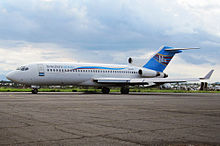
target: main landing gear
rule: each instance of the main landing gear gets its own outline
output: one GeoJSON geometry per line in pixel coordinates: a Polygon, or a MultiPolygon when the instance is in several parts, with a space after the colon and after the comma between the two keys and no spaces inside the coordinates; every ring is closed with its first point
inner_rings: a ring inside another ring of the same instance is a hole
{"type": "Polygon", "coordinates": [[[105,87],[102,88],[102,93],[105,94],[109,94],[110,90],[109,88],[105,87]]]}
{"type": "Polygon", "coordinates": [[[37,94],[38,93],[38,89],[37,88],[33,88],[32,90],[32,94],[37,94]]]}
{"type": "MultiPolygon", "coordinates": [[[[129,88],[127,87],[122,87],[120,91],[122,95],[123,94],[129,94],[129,88]]],[[[102,88],[102,93],[105,94],[109,94],[110,90],[109,88],[105,87],[102,88]]]]}
{"type": "Polygon", "coordinates": [[[122,87],[120,91],[121,91],[121,94],[129,94],[129,88],[127,87],[122,87]]]}

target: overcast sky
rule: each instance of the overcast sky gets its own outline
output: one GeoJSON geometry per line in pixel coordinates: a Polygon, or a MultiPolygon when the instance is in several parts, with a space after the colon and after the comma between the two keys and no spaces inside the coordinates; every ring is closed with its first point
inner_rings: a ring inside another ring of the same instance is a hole
{"type": "Polygon", "coordinates": [[[157,51],[160,46],[165,45],[176,47],[200,47],[200,50],[189,50],[177,55],[169,65],[165,71],[171,77],[199,77],[204,76],[210,69],[215,69],[213,77],[211,81],[220,81],[220,4],[219,0],[156,0],[152,1],[148,0],[15,0],[0,0],[0,67],[1,77],[18,66],[32,62],[45,61],[63,61],[109,63],[115,63],[126,64],[129,56],[140,59],[144,62],[151,56],[153,52],[157,51]]]}

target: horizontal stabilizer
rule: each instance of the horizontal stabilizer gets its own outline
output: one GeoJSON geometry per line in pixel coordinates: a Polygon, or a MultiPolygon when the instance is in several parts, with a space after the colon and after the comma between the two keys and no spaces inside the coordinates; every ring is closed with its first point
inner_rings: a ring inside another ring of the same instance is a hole
{"type": "Polygon", "coordinates": [[[197,49],[201,49],[197,47],[194,48],[175,48],[169,49],[165,49],[165,51],[172,51],[185,50],[197,49]]]}

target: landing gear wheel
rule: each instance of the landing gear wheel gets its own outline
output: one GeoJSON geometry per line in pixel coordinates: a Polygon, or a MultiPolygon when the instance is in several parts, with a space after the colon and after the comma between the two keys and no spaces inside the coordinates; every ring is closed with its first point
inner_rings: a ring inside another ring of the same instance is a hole
{"type": "Polygon", "coordinates": [[[33,88],[35,89],[32,89],[32,94],[37,94],[38,93],[38,89],[37,88],[33,88]]]}
{"type": "Polygon", "coordinates": [[[102,93],[105,94],[109,94],[110,90],[109,88],[103,87],[102,89],[102,93]]]}
{"type": "Polygon", "coordinates": [[[122,87],[121,90],[121,94],[129,94],[129,88],[125,87],[122,87]]]}

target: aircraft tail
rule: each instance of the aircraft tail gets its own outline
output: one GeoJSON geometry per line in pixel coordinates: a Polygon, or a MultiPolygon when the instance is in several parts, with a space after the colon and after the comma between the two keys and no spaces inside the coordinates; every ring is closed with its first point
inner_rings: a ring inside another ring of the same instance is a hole
{"type": "Polygon", "coordinates": [[[172,59],[176,53],[181,53],[183,49],[184,50],[195,49],[200,49],[198,48],[177,48],[165,46],[162,46],[158,52],[154,55],[153,56],[143,67],[146,68],[160,72],[163,72],[164,70],[172,59]]]}

